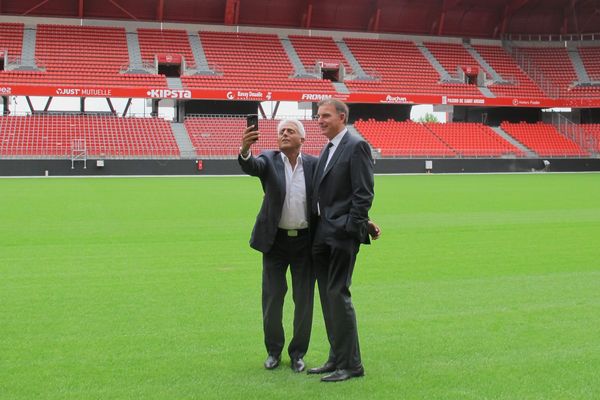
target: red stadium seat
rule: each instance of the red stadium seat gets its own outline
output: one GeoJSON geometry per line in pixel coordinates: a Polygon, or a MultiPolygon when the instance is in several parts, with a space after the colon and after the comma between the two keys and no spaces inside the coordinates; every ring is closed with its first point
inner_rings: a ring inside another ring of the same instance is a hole
{"type": "Polygon", "coordinates": [[[169,123],[160,118],[125,118],[106,116],[81,115],[59,116],[36,115],[32,116],[0,116],[0,155],[23,157],[44,157],[67,158],[71,156],[72,143],[76,139],[85,139],[87,153],[88,157],[113,157],[128,156],[140,158],[170,158],[179,157],[180,153],[169,123]]]}

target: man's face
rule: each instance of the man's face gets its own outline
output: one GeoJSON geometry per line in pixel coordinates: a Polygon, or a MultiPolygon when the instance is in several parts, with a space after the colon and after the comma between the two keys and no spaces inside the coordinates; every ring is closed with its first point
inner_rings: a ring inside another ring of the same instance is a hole
{"type": "Polygon", "coordinates": [[[297,127],[293,124],[288,122],[288,123],[283,124],[281,128],[278,133],[278,141],[279,149],[282,151],[290,150],[295,151],[299,151],[300,147],[304,143],[304,139],[298,131],[297,127]]]}
{"type": "Polygon", "coordinates": [[[342,131],[345,125],[344,123],[345,115],[342,113],[338,113],[333,104],[323,104],[318,109],[318,123],[322,133],[326,137],[331,140],[333,138],[342,131]]]}

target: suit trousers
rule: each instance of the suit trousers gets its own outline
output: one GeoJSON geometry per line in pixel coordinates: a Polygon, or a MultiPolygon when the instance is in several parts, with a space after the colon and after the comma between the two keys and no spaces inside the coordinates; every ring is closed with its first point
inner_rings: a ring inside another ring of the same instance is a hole
{"type": "Polygon", "coordinates": [[[288,288],[286,277],[287,268],[290,267],[292,288],[292,295],[294,307],[293,336],[288,347],[288,353],[291,358],[303,358],[308,349],[311,333],[313,309],[315,279],[311,264],[310,241],[309,234],[294,237],[288,236],[285,231],[279,230],[272,248],[268,253],[263,253],[262,300],[264,339],[267,352],[274,356],[280,356],[284,346],[285,340],[284,328],[282,323],[284,300],[288,288]]]}
{"type": "Polygon", "coordinates": [[[328,339],[330,343],[330,352],[328,361],[334,363],[338,369],[353,369],[362,365],[359,344],[355,311],[352,303],[350,289],[352,275],[359,247],[358,241],[350,238],[341,245],[328,244],[320,228],[320,223],[317,223],[314,241],[312,248],[313,264],[318,284],[321,303],[328,339]]]}

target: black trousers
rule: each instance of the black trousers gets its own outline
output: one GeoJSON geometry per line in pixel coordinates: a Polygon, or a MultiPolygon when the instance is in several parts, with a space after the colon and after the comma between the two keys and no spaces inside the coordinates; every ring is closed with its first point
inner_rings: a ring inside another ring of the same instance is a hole
{"type": "Polygon", "coordinates": [[[282,317],[285,296],[288,288],[286,278],[287,269],[290,265],[294,307],[293,336],[288,347],[288,353],[291,358],[301,358],[306,354],[310,339],[312,324],[315,279],[311,264],[310,237],[307,233],[296,237],[289,236],[283,231],[279,231],[271,251],[263,254],[262,299],[264,338],[266,349],[270,355],[279,356],[283,350],[285,339],[282,317]]]}
{"type": "Polygon", "coordinates": [[[335,246],[328,244],[317,223],[314,242],[312,247],[313,263],[319,289],[320,300],[330,347],[329,362],[333,362],[338,369],[349,369],[356,368],[362,365],[359,345],[355,311],[352,302],[350,288],[353,271],[360,243],[351,239],[342,246],[335,246]]]}

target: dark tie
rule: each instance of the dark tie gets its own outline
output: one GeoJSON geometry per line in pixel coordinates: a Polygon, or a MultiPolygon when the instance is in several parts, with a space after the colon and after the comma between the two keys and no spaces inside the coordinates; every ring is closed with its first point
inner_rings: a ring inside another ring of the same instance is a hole
{"type": "Polygon", "coordinates": [[[330,149],[333,145],[330,141],[326,146],[324,151],[319,160],[318,168],[317,169],[316,182],[319,182],[321,178],[323,175],[326,163],[329,156],[330,149]]]}

